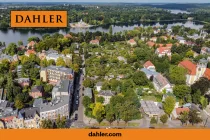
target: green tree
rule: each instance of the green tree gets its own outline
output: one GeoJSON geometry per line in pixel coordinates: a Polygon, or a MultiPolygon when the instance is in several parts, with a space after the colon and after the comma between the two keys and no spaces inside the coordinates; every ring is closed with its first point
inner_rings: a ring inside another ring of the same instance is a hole
{"type": "Polygon", "coordinates": [[[174,53],[176,54],[172,54],[171,61],[172,64],[176,65],[182,60],[182,56],[178,55],[180,54],[174,53]]]}
{"type": "Polygon", "coordinates": [[[172,112],[175,106],[176,101],[175,101],[174,97],[170,96],[166,98],[164,103],[163,104],[163,108],[166,114],[170,115],[172,112]]]}
{"type": "Polygon", "coordinates": [[[64,116],[62,117],[61,118],[59,114],[58,117],[56,120],[56,124],[57,128],[65,128],[66,122],[66,117],[64,116]]]}
{"type": "Polygon", "coordinates": [[[105,110],[106,108],[106,119],[110,124],[111,125],[114,120],[115,122],[114,112],[111,106],[109,105],[111,104],[107,104],[105,110]]]}
{"type": "Polygon", "coordinates": [[[21,40],[18,41],[18,46],[19,46],[23,45],[23,41],[21,40]]]}
{"type": "Polygon", "coordinates": [[[15,98],[15,107],[18,109],[22,109],[24,106],[24,104],[19,98],[15,98]]]}
{"type": "Polygon", "coordinates": [[[200,103],[201,96],[201,92],[202,91],[198,90],[196,92],[192,94],[192,99],[193,103],[198,104],[200,103]]]}
{"type": "Polygon", "coordinates": [[[203,96],[201,96],[200,101],[201,104],[203,109],[205,109],[207,107],[208,103],[208,99],[203,96]]]}
{"type": "Polygon", "coordinates": [[[189,120],[189,115],[188,117],[189,113],[186,111],[184,111],[184,113],[183,111],[179,117],[180,122],[181,120],[182,125],[185,124],[187,125],[187,123],[189,120]]]}
{"type": "Polygon", "coordinates": [[[185,71],[187,70],[181,67],[175,66],[172,67],[170,67],[169,72],[169,79],[171,83],[180,85],[181,84],[185,84],[186,80],[186,76],[185,76],[187,71],[185,71]]]}
{"type": "Polygon", "coordinates": [[[202,122],[202,120],[198,115],[197,111],[195,110],[190,110],[189,115],[189,121],[192,125],[197,124],[201,122],[202,122]]]}
{"type": "Polygon", "coordinates": [[[53,124],[51,120],[47,120],[45,119],[41,121],[41,123],[40,128],[45,129],[52,129],[53,128],[53,124]]]}
{"type": "Polygon", "coordinates": [[[131,119],[136,118],[140,117],[140,111],[136,107],[132,101],[126,100],[122,106],[121,105],[120,112],[120,117],[127,125],[127,122],[133,120],[131,119]]]}
{"type": "Polygon", "coordinates": [[[132,78],[135,84],[141,86],[149,85],[148,84],[148,80],[145,74],[146,73],[140,72],[142,71],[138,71],[134,73],[133,78],[132,78]]]}
{"type": "Polygon", "coordinates": [[[83,85],[84,87],[88,87],[93,88],[94,86],[94,81],[89,78],[88,78],[83,81],[83,85]]]}
{"type": "Polygon", "coordinates": [[[176,85],[173,87],[173,91],[174,95],[180,99],[184,99],[186,96],[187,95],[191,93],[191,88],[189,86],[185,85],[176,85]]]}
{"type": "Polygon", "coordinates": [[[200,90],[201,94],[203,95],[209,90],[210,86],[210,82],[207,78],[203,77],[200,78],[200,79],[193,84],[192,83],[191,88],[193,93],[197,91],[198,90],[200,90]]]}
{"type": "Polygon", "coordinates": [[[103,99],[105,98],[101,96],[96,98],[96,102],[102,103],[103,104],[105,99],[103,99]]]}
{"type": "Polygon", "coordinates": [[[166,114],[165,114],[160,117],[160,121],[164,124],[166,123],[168,119],[168,115],[166,114]]]}
{"type": "Polygon", "coordinates": [[[10,43],[7,47],[5,51],[6,53],[12,56],[16,54],[17,52],[17,45],[14,43],[10,43]]]}
{"type": "Polygon", "coordinates": [[[65,67],[66,66],[65,62],[62,57],[59,57],[56,62],[56,66],[61,66],[65,67]]]}
{"type": "Polygon", "coordinates": [[[104,106],[100,103],[95,103],[95,106],[92,113],[93,113],[93,115],[96,119],[99,124],[102,122],[105,114],[105,110],[104,106]]]}
{"type": "Polygon", "coordinates": [[[194,54],[195,53],[191,50],[187,52],[185,56],[189,58],[193,58],[194,54]]]}
{"type": "Polygon", "coordinates": [[[92,102],[90,97],[86,96],[84,96],[83,99],[82,103],[85,108],[88,108],[89,106],[92,102]]]}
{"type": "Polygon", "coordinates": [[[157,124],[157,119],[154,117],[152,117],[150,121],[150,124],[157,124]]]}

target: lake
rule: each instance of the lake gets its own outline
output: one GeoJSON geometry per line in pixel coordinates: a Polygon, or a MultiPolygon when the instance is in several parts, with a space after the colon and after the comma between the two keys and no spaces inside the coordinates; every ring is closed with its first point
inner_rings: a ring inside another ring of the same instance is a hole
{"type": "MultiPolygon", "coordinates": [[[[171,21],[167,21],[169,22],[163,21],[165,22],[149,22],[130,24],[112,25],[113,30],[113,34],[114,33],[127,30],[133,30],[135,26],[136,27],[141,26],[141,27],[154,26],[162,26],[165,24],[167,24],[169,29],[170,27],[177,25],[181,25],[195,29],[199,29],[203,27],[202,23],[195,22],[191,21],[175,21],[177,22],[171,21]]],[[[22,40],[25,46],[26,44],[27,46],[27,39],[32,36],[36,36],[40,38],[45,34],[48,33],[53,34],[51,33],[55,33],[57,31],[52,32],[40,32],[36,31],[20,30],[6,29],[8,30],[0,30],[0,40],[1,42],[5,42],[6,44],[7,45],[12,42],[16,43],[20,40],[22,40]]],[[[93,27],[88,29],[68,28],[64,30],[60,30],[58,31],[60,34],[64,34],[64,35],[70,32],[76,33],[80,32],[84,32],[83,33],[87,31],[94,32],[98,31],[103,32],[109,32],[109,26],[100,26],[98,27],[93,27]]]]}
{"type": "Polygon", "coordinates": [[[189,14],[191,13],[184,10],[172,9],[166,9],[169,11],[174,14],[182,13],[189,14]]]}

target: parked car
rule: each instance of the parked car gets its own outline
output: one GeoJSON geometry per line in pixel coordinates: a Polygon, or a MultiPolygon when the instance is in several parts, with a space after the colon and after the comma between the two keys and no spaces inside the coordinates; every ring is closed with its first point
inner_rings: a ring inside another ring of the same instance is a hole
{"type": "Polygon", "coordinates": [[[78,100],[76,100],[76,105],[78,105],[78,100]]]}
{"type": "Polygon", "coordinates": [[[78,96],[77,94],[76,99],[79,99],[79,95],[78,96]]]}

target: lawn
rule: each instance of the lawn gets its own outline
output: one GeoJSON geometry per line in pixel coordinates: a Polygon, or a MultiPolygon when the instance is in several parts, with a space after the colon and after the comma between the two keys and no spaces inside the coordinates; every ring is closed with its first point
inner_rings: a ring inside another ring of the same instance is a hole
{"type": "Polygon", "coordinates": [[[157,100],[155,96],[142,96],[141,99],[146,100],[150,100],[156,102],[157,100]]]}

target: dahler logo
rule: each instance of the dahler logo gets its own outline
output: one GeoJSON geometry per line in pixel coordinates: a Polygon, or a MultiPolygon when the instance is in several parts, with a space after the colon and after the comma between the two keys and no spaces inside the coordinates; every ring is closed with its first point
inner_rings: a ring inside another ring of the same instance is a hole
{"type": "Polygon", "coordinates": [[[11,27],[67,27],[67,22],[68,24],[67,17],[67,11],[11,11],[11,27]]]}

